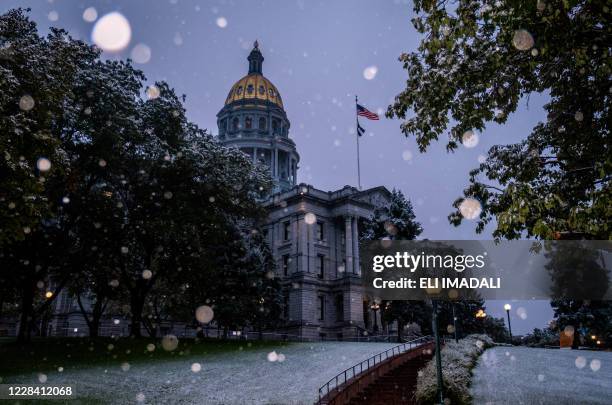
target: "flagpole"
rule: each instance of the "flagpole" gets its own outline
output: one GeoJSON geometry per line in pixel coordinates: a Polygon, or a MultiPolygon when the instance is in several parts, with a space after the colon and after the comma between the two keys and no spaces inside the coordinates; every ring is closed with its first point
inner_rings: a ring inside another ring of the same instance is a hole
{"type": "Polygon", "coordinates": [[[356,135],[357,157],[357,161],[358,183],[358,189],[361,190],[360,168],[360,159],[359,138],[360,138],[359,131],[359,126],[357,110],[358,98],[356,94],[355,98],[356,106],[356,135]]]}

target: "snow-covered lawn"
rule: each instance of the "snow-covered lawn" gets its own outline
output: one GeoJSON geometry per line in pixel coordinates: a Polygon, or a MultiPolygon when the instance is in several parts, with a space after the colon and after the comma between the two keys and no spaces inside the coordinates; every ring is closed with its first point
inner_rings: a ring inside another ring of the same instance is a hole
{"type": "Polygon", "coordinates": [[[498,347],[487,350],[481,357],[474,371],[471,390],[475,404],[603,404],[612,404],[612,352],[565,350],[512,347],[498,347]]]}
{"type": "MultiPolygon", "coordinates": [[[[118,364],[113,367],[94,366],[74,371],[53,372],[47,373],[47,384],[72,384],[76,386],[77,396],[87,398],[84,402],[123,404],[147,403],[158,404],[311,404],[317,399],[318,388],[336,374],[360,361],[395,345],[380,343],[327,342],[323,343],[295,343],[277,348],[255,349],[207,355],[193,355],[165,361],[140,362],[133,364],[118,364]],[[274,350],[276,354],[282,361],[268,361],[268,354],[274,350]],[[191,371],[194,363],[201,364],[201,370],[197,372],[191,371]]],[[[38,374],[31,375],[11,376],[10,382],[38,383],[38,374]]]]}

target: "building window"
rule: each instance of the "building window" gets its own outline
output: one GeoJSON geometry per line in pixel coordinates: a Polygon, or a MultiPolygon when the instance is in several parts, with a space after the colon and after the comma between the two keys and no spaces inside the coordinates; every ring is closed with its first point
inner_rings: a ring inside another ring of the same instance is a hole
{"type": "Polygon", "coordinates": [[[253,94],[254,90],[254,86],[251,84],[250,83],[247,87],[247,92],[249,95],[253,94]]]}
{"type": "Polygon", "coordinates": [[[344,319],[344,299],[343,294],[337,294],[335,298],[336,304],[335,302],[336,316],[336,320],[341,323],[344,319]]]}
{"type": "Polygon", "coordinates": [[[260,119],[259,117],[259,129],[261,130],[265,130],[266,128],[266,119],[265,117],[261,117],[260,119]]]}
{"type": "Polygon", "coordinates": [[[325,256],[320,254],[317,257],[316,265],[318,277],[322,279],[324,278],[325,262],[325,256]]]}
{"type": "Polygon", "coordinates": [[[272,126],[273,134],[278,134],[278,130],[279,124],[278,120],[274,119],[272,121],[272,126]]]}
{"type": "Polygon", "coordinates": [[[264,95],[265,93],[265,89],[263,85],[260,85],[259,88],[259,93],[260,95],[264,95]]]}
{"type": "Polygon", "coordinates": [[[316,240],[321,241],[325,240],[324,235],[324,226],[323,222],[317,222],[316,227],[316,240]]]}
{"type": "Polygon", "coordinates": [[[236,117],[232,120],[232,128],[235,132],[236,131],[239,129],[239,119],[240,118],[236,117]]]}
{"type": "Polygon", "coordinates": [[[248,116],[245,119],[245,128],[247,129],[251,129],[252,127],[252,118],[248,116]]]}
{"type": "Polygon", "coordinates": [[[289,272],[290,255],[283,255],[282,258],[282,271],[284,276],[287,276],[289,272]]]}
{"type": "Polygon", "coordinates": [[[317,306],[318,320],[324,320],[325,318],[325,298],[323,295],[319,295],[321,296],[318,296],[317,306]]]}
{"type": "Polygon", "coordinates": [[[283,223],[283,230],[284,240],[287,241],[291,239],[291,225],[289,221],[283,223]]]}
{"type": "Polygon", "coordinates": [[[243,86],[239,86],[236,91],[236,93],[239,97],[242,94],[243,90],[243,86]]]}

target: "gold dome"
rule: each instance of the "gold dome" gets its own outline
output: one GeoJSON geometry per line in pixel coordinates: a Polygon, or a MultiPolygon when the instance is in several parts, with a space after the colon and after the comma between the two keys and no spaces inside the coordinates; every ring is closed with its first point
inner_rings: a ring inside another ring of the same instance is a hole
{"type": "Polygon", "coordinates": [[[267,101],[277,105],[281,108],[283,108],[282,98],[276,87],[266,78],[262,74],[256,73],[251,73],[237,81],[232,87],[226,100],[225,105],[244,100],[256,100],[267,101]]]}

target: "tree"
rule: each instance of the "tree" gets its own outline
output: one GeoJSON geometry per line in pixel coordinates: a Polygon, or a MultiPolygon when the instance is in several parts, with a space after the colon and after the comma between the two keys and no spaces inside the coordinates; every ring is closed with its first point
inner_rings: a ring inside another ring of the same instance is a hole
{"type": "MultiPolygon", "coordinates": [[[[59,291],[71,282],[71,291],[76,294],[91,331],[95,335],[106,305],[117,296],[129,301],[132,335],[140,336],[143,323],[152,334],[163,313],[175,312],[181,301],[169,299],[181,285],[187,290],[192,279],[214,279],[227,269],[240,268],[242,281],[251,281],[243,274],[247,251],[243,248],[235,249],[243,223],[259,223],[266,213],[260,202],[272,185],[266,168],[257,166],[238,149],[227,149],[185,117],[184,97],[180,97],[165,83],[159,82],[145,90],[146,77],[127,61],[100,61],[98,49],[69,37],[64,31],[53,29],[47,38],[40,38],[23,9],[17,9],[0,16],[0,145],[6,153],[0,163],[0,219],[2,223],[0,238],[0,278],[3,298],[12,296],[21,301],[20,339],[28,339],[36,317],[48,309],[59,291]],[[90,307],[80,300],[87,297],[90,307]]],[[[245,284],[224,285],[226,295],[239,296],[245,284]]],[[[229,323],[242,323],[250,312],[240,312],[229,323]]],[[[205,289],[213,298],[216,291],[205,289]]]]}
{"type": "MultiPolygon", "coordinates": [[[[375,208],[372,218],[364,222],[361,233],[361,241],[369,241],[382,239],[401,240],[413,240],[422,233],[422,226],[416,219],[411,203],[400,190],[393,189],[388,205],[375,208]]],[[[418,323],[423,330],[428,330],[431,323],[431,310],[424,301],[385,301],[380,304],[382,321],[388,324],[396,321],[398,338],[400,339],[404,327],[410,323],[418,323]]]]}
{"type": "MultiPolygon", "coordinates": [[[[464,197],[477,199],[482,206],[476,229],[480,233],[488,222],[496,219],[495,237],[514,239],[526,236],[550,239],[568,232],[589,239],[609,239],[612,235],[610,182],[612,167],[610,148],[610,75],[611,71],[609,37],[611,32],[609,7],[602,1],[488,1],[478,2],[463,0],[456,2],[425,0],[415,0],[413,25],[423,38],[417,51],[400,55],[409,76],[405,87],[387,111],[387,116],[403,119],[401,129],[406,136],[415,136],[421,152],[448,130],[447,150],[453,150],[474,136],[474,131],[484,131],[489,122],[504,123],[523,99],[533,93],[543,93],[550,99],[545,106],[548,115],[519,144],[492,146],[484,163],[470,173],[470,185],[464,190],[464,197]]],[[[448,217],[455,226],[462,222],[461,209],[448,217]]],[[[453,204],[460,209],[463,197],[453,204]]]]}

